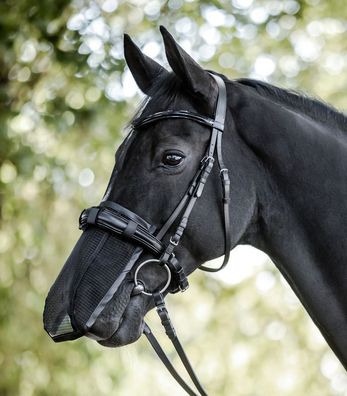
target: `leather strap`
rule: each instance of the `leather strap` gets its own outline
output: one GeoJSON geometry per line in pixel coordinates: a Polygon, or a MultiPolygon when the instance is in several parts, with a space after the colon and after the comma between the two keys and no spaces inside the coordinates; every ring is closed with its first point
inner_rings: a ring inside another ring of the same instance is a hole
{"type": "MultiPolygon", "coordinates": [[[[214,122],[207,154],[202,160],[199,169],[195,175],[191,184],[186,192],[170,216],[156,236],[160,241],[169,230],[182,211],[183,213],[175,232],[171,237],[170,241],[160,259],[160,262],[166,264],[175,258],[173,254],[175,248],[179,243],[182,236],[187,226],[189,218],[197,200],[201,195],[214,164],[215,152],[217,152],[217,160],[220,171],[223,193],[223,210],[225,251],[223,263],[219,268],[213,268],[200,265],[200,269],[210,272],[216,272],[223,268],[229,260],[231,243],[229,206],[230,204],[230,181],[227,169],[223,161],[222,148],[222,133],[223,135],[227,101],[226,92],[226,88],[223,80],[218,76],[212,75],[217,83],[219,92],[217,102],[214,122]]],[[[166,332],[192,381],[201,396],[207,396],[207,394],[201,385],[191,365],[177,336],[166,308],[163,296],[159,293],[154,293],[153,296],[157,311],[166,332]]],[[[162,349],[147,325],[145,325],[144,333],[154,349],[158,356],[175,379],[189,395],[196,395],[186,383],[179,375],[162,349]]],[[[182,116],[183,111],[165,111],[167,112],[156,113],[139,122],[137,126],[147,125],[160,119],[173,118],[188,118],[207,125],[191,113],[185,113],[182,116]]]]}
{"type": "Polygon", "coordinates": [[[187,393],[188,395],[193,396],[198,396],[186,383],[178,373],[165,353],[154,335],[148,325],[145,323],[144,331],[143,332],[153,348],[157,355],[163,363],[172,376],[187,393]]]}
{"type": "MultiPolygon", "coordinates": [[[[171,341],[179,357],[185,368],[196,388],[201,396],[207,396],[206,392],[200,383],[182,346],[178,338],[168,313],[163,296],[159,293],[154,293],[153,296],[156,309],[161,321],[167,335],[171,341]]],[[[149,327],[145,325],[145,329],[144,332],[159,357],[163,362],[167,368],[184,389],[186,390],[188,394],[192,394],[195,395],[195,393],[190,393],[191,389],[188,387],[186,383],[182,384],[181,381],[184,382],[180,377],[180,382],[172,372],[172,368],[177,375],[178,375],[165,353],[162,349],[158,343],[160,349],[155,345],[157,347],[154,347],[152,342],[155,337],[150,335],[151,331],[148,332],[149,327]],[[189,388],[189,393],[186,388],[186,387],[189,388]]]]}
{"type": "MultiPolygon", "coordinates": [[[[227,168],[223,160],[222,149],[222,142],[223,130],[219,130],[217,133],[217,159],[220,171],[221,180],[223,189],[223,196],[222,200],[223,204],[224,233],[225,246],[224,251],[224,258],[220,267],[215,268],[202,265],[198,268],[207,272],[217,272],[226,266],[230,257],[231,241],[230,218],[229,208],[230,206],[230,181],[227,168]]],[[[216,110],[216,114],[215,116],[218,121],[223,123],[223,127],[224,129],[224,124],[226,112],[226,106],[227,102],[226,89],[224,82],[216,75],[212,75],[215,79],[219,88],[219,93],[216,110]]]]}
{"type": "Polygon", "coordinates": [[[182,236],[187,226],[189,218],[197,200],[201,195],[214,164],[215,152],[220,172],[221,179],[223,190],[223,216],[225,249],[223,264],[217,268],[209,267],[202,265],[198,268],[208,272],[216,272],[225,267],[228,262],[230,256],[231,240],[229,207],[230,203],[230,181],[227,169],[223,161],[222,148],[222,139],[226,114],[227,100],[226,89],[224,81],[217,75],[211,74],[218,86],[218,97],[216,107],[214,123],[210,118],[201,116],[182,110],[171,110],[155,113],[138,122],[134,122],[134,127],[139,127],[150,124],[162,119],[175,118],[185,118],[193,120],[213,128],[211,134],[209,146],[205,157],[202,159],[200,167],[193,179],[188,189],[168,219],[159,231],[156,236],[160,240],[164,237],[180,214],[184,210],[178,226],[161,258],[162,262],[167,262],[169,258],[173,253],[175,248],[179,243],[182,236]]]}
{"type": "Polygon", "coordinates": [[[157,112],[150,115],[143,119],[138,119],[133,121],[133,127],[138,128],[146,126],[152,123],[157,122],[164,119],[189,119],[204,125],[221,130],[223,130],[224,126],[222,120],[216,118],[212,119],[208,117],[185,110],[167,110],[165,111],[157,112]]]}
{"type": "Polygon", "coordinates": [[[188,189],[168,219],[157,233],[156,237],[159,241],[164,237],[180,214],[184,210],[181,220],[162,257],[165,257],[164,263],[166,262],[179,242],[182,235],[187,225],[188,220],[197,200],[201,195],[214,164],[215,150],[219,167],[223,189],[223,212],[224,228],[225,250],[224,259],[222,264],[218,269],[201,265],[199,269],[210,272],[216,272],[223,268],[229,260],[231,243],[230,220],[229,214],[230,194],[230,182],[227,169],[224,163],[222,153],[222,138],[224,127],[226,113],[227,101],[226,87],[224,82],[219,75],[210,74],[216,81],[218,88],[218,95],[214,119],[190,112],[186,110],[170,110],[158,112],[141,119],[136,120],[132,123],[134,128],[140,128],[165,119],[189,119],[212,128],[211,136],[209,146],[206,155],[201,162],[201,166],[194,177],[188,189]]]}
{"type": "Polygon", "coordinates": [[[99,206],[86,209],[81,213],[80,220],[80,228],[84,229],[89,226],[93,225],[111,232],[117,235],[123,236],[132,241],[134,241],[152,253],[158,255],[163,252],[164,248],[162,242],[157,239],[152,233],[155,229],[153,226],[149,226],[145,221],[134,214],[136,216],[131,216],[130,220],[122,214],[110,209],[107,207],[99,206]],[[143,221],[138,222],[139,218],[143,221]]]}
{"type": "Polygon", "coordinates": [[[118,204],[112,201],[102,201],[99,206],[102,207],[114,210],[117,214],[118,213],[125,216],[123,217],[133,220],[133,221],[142,225],[148,229],[151,229],[153,226],[142,218],[133,212],[118,204]]]}
{"type": "Polygon", "coordinates": [[[189,198],[193,193],[196,186],[197,181],[201,173],[202,168],[200,166],[193,179],[187,190],[182,198],[174,210],[156,235],[157,239],[161,240],[166,234],[183,209],[186,205],[189,198]]]}

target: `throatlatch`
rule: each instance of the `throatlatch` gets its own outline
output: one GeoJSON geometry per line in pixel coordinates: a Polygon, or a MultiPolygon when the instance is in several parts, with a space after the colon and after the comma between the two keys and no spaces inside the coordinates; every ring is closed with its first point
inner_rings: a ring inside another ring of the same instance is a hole
{"type": "MultiPolygon", "coordinates": [[[[227,101],[225,84],[221,77],[211,74],[218,86],[218,95],[214,119],[182,110],[171,110],[155,113],[141,120],[133,122],[133,127],[137,129],[147,126],[160,120],[182,118],[197,122],[212,129],[208,148],[186,192],[160,230],[156,234],[156,228],[136,214],[116,203],[104,200],[99,206],[84,210],[80,217],[80,228],[84,231],[47,296],[44,314],[45,329],[55,342],[70,340],[86,335],[126,278],[134,284],[133,295],[142,293],[153,298],[160,319],[181,360],[200,395],[207,395],[197,378],[177,336],[169,316],[164,300],[164,295],[168,292],[174,293],[187,290],[189,284],[183,269],[175,255],[175,251],[181,240],[196,202],[201,196],[216,159],[218,163],[223,190],[223,205],[225,252],[223,263],[219,268],[200,267],[203,271],[215,272],[223,268],[229,260],[230,248],[230,222],[229,215],[230,193],[230,182],[227,169],[223,161],[222,150],[222,141],[227,101]],[[159,265],[167,272],[167,280],[160,290],[146,290],[141,280],[141,269],[147,265],[159,265]],[[178,225],[165,246],[162,240],[179,217],[178,225]],[[137,264],[142,251],[152,254],[152,258],[137,264]],[[78,266],[78,271],[74,270],[74,276],[69,276],[73,265],[78,266]],[[136,270],[132,279],[131,271],[136,264],[136,270]],[[93,288],[87,287],[93,283],[93,288]]],[[[160,346],[146,323],[144,333],[158,355],[172,375],[189,395],[196,395],[176,371],[160,346]]]]}

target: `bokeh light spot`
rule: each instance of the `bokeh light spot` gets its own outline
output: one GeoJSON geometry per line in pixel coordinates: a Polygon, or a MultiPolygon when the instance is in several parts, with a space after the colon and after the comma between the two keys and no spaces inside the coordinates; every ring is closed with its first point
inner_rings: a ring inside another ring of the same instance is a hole
{"type": "Polygon", "coordinates": [[[13,182],[16,178],[17,176],[17,170],[15,166],[11,161],[7,160],[5,160],[0,169],[0,178],[1,182],[6,184],[9,183],[13,182]]]}
{"type": "Polygon", "coordinates": [[[213,7],[206,7],[203,11],[203,15],[207,22],[212,26],[216,27],[223,26],[225,23],[226,18],[226,14],[223,10],[213,7]]]}
{"type": "Polygon", "coordinates": [[[87,22],[85,16],[81,13],[77,13],[79,14],[74,15],[68,20],[67,25],[68,29],[73,30],[79,30],[83,28],[86,24],[87,22]]]}
{"type": "Polygon", "coordinates": [[[88,101],[93,103],[98,101],[101,97],[102,92],[101,91],[99,88],[95,87],[91,87],[87,89],[85,96],[88,101]]]}
{"type": "Polygon", "coordinates": [[[102,7],[101,7],[103,11],[110,13],[114,11],[118,8],[118,0],[107,0],[103,2],[102,7]]]}
{"type": "Polygon", "coordinates": [[[257,275],[256,280],[256,287],[259,291],[263,293],[267,292],[273,288],[275,284],[276,281],[274,276],[272,272],[268,271],[262,271],[257,275]]]}
{"type": "Polygon", "coordinates": [[[32,62],[35,58],[37,54],[36,46],[34,41],[30,40],[27,40],[22,46],[20,52],[20,57],[19,59],[23,62],[28,63],[32,62]]]}
{"type": "Polygon", "coordinates": [[[256,7],[251,10],[250,15],[251,20],[255,23],[258,24],[264,23],[268,18],[269,15],[267,11],[264,7],[256,7]]]}
{"type": "Polygon", "coordinates": [[[232,0],[232,2],[233,6],[239,9],[247,9],[252,5],[253,1],[254,0],[232,0]]]}
{"type": "Polygon", "coordinates": [[[286,327],[282,322],[276,321],[272,321],[266,328],[265,333],[267,337],[271,340],[276,341],[280,340],[285,336],[286,332],[286,327]]]}
{"type": "Polygon", "coordinates": [[[158,56],[161,50],[161,48],[157,42],[155,41],[150,41],[144,46],[143,51],[147,56],[154,58],[158,56]]]}
{"type": "Polygon", "coordinates": [[[74,90],[73,90],[69,92],[66,97],[66,103],[72,108],[77,110],[82,108],[84,106],[85,100],[84,102],[84,97],[82,93],[74,90]]]}
{"type": "Polygon", "coordinates": [[[29,67],[26,66],[19,70],[17,76],[17,80],[20,82],[25,82],[29,80],[31,75],[31,71],[29,67]]]}
{"type": "Polygon", "coordinates": [[[78,178],[79,184],[83,187],[87,187],[93,184],[95,176],[94,175],[93,171],[89,168],[84,168],[80,173],[78,178]]]}
{"type": "Polygon", "coordinates": [[[26,133],[34,129],[35,125],[35,123],[32,119],[32,118],[24,114],[19,114],[11,120],[10,125],[13,130],[19,133],[26,133]]]}
{"type": "Polygon", "coordinates": [[[269,77],[274,72],[276,68],[276,64],[274,58],[273,60],[272,56],[266,54],[262,54],[257,57],[254,64],[254,68],[255,74],[260,76],[263,77],[269,77]]]}

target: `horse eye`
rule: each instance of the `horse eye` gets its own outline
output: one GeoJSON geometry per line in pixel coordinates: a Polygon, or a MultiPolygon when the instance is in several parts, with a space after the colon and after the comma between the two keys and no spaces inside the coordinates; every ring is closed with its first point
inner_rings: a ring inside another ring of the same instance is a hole
{"type": "Polygon", "coordinates": [[[172,166],[176,166],[180,164],[183,159],[183,156],[177,153],[165,153],[163,157],[163,162],[165,165],[172,166]]]}

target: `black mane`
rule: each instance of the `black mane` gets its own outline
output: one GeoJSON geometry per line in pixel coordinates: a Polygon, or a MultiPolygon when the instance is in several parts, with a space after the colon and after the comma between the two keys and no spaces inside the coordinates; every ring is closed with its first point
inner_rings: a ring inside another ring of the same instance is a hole
{"type": "MultiPolygon", "coordinates": [[[[307,95],[305,93],[281,88],[274,86],[268,83],[257,80],[246,78],[236,79],[237,82],[255,89],[257,93],[304,114],[315,120],[325,123],[346,131],[347,123],[347,115],[338,110],[321,100],[307,95]]],[[[174,104],[175,100],[184,90],[181,81],[172,73],[169,75],[159,76],[152,86],[148,96],[144,99],[130,123],[129,126],[132,127],[134,120],[140,121],[149,115],[161,109],[167,109],[174,104]]]]}
{"type": "Polygon", "coordinates": [[[316,98],[313,98],[301,92],[283,89],[261,81],[247,78],[243,78],[236,81],[242,84],[254,88],[258,93],[295,110],[323,123],[327,123],[341,129],[346,130],[347,124],[347,116],[343,113],[334,108],[323,101],[316,98]]]}

